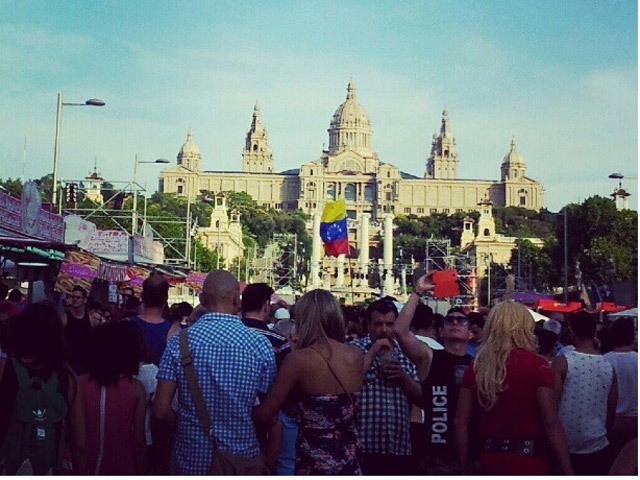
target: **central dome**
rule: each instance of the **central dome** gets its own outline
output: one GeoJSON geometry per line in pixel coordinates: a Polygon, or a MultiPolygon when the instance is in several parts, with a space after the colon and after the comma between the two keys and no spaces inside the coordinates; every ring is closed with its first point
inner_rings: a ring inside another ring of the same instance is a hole
{"type": "Polygon", "coordinates": [[[329,152],[333,154],[348,149],[358,151],[365,155],[371,154],[371,135],[372,133],[370,121],[364,109],[358,102],[355,95],[356,88],[354,82],[350,81],[347,88],[347,96],[345,102],[339,106],[333,115],[329,130],[329,152]]]}
{"type": "Polygon", "coordinates": [[[363,107],[360,105],[355,96],[355,84],[351,81],[350,81],[347,88],[347,97],[344,103],[339,106],[335,112],[331,124],[332,127],[337,127],[343,124],[349,124],[353,123],[365,125],[370,125],[370,121],[363,107]]]}

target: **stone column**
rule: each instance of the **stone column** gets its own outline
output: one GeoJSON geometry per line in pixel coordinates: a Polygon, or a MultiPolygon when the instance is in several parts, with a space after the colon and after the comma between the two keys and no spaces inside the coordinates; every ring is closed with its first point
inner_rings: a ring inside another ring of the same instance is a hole
{"type": "Polygon", "coordinates": [[[407,285],[406,278],[407,270],[406,265],[403,264],[401,268],[401,287],[403,302],[406,302],[407,298],[407,285]]]}
{"type": "Polygon", "coordinates": [[[362,276],[360,280],[360,286],[364,287],[368,286],[367,275],[368,277],[369,251],[369,227],[371,215],[372,214],[366,213],[361,214],[360,237],[360,259],[359,257],[360,265],[360,272],[362,276]]]}
{"type": "Polygon", "coordinates": [[[344,287],[344,270],[345,254],[341,254],[337,257],[336,264],[336,280],[335,287],[344,287]]]}
{"type": "Polygon", "coordinates": [[[393,295],[394,289],[393,264],[393,214],[388,213],[383,216],[384,220],[384,233],[383,256],[384,268],[383,266],[384,276],[384,295],[393,295]]]}
{"type": "Polygon", "coordinates": [[[326,290],[330,291],[331,289],[331,278],[330,274],[326,273],[324,273],[323,284],[323,289],[326,290]]]}
{"type": "Polygon", "coordinates": [[[319,212],[313,212],[312,242],[311,269],[310,276],[311,274],[311,288],[316,289],[320,287],[320,276],[322,252],[322,243],[320,235],[320,230],[321,216],[319,212]]]}

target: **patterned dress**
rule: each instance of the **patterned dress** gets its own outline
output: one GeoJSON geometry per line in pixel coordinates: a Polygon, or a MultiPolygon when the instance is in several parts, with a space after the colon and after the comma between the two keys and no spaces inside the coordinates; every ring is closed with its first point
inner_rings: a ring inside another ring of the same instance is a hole
{"type": "Polygon", "coordinates": [[[298,407],[299,430],[296,444],[297,456],[295,466],[295,475],[362,475],[359,459],[359,439],[355,419],[356,412],[347,394],[322,394],[318,395],[302,394],[298,407]]]}

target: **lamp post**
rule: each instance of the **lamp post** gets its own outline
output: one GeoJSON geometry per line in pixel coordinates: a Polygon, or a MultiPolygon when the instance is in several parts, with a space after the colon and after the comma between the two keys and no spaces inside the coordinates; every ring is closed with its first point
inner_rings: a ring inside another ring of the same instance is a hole
{"type": "Polygon", "coordinates": [[[55,207],[57,200],[57,175],[59,152],[59,142],[61,126],[61,115],[63,106],[96,106],[100,107],[105,105],[105,102],[99,99],[90,99],[82,103],[65,103],[63,100],[63,92],[59,92],[58,95],[57,107],[56,126],[55,144],[54,155],[53,175],[52,198],[52,203],[55,207]]]}
{"type": "Polygon", "coordinates": [[[137,184],[137,173],[139,164],[166,164],[171,163],[166,158],[161,158],[151,161],[140,161],[137,153],[135,159],[133,179],[132,185],[133,195],[132,225],[132,235],[135,235],[137,232],[137,191],[138,193],[137,184]]]}
{"type": "Polygon", "coordinates": [[[493,259],[492,253],[488,253],[485,258],[485,264],[487,268],[487,282],[488,286],[487,291],[487,304],[490,309],[491,307],[491,266],[493,259]]]}
{"type": "Polygon", "coordinates": [[[564,264],[563,287],[563,300],[566,304],[568,301],[568,248],[567,217],[567,206],[563,207],[564,227],[564,264]]]}

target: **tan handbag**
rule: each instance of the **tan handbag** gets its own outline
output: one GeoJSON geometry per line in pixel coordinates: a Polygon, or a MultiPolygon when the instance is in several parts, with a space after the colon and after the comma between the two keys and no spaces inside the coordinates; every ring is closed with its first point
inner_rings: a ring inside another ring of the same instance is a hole
{"type": "Polygon", "coordinates": [[[213,431],[211,416],[208,412],[204,398],[198,382],[187,340],[187,329],[182,329],[179,334],[179,344],[181,360],[188,386],[204,430],[213,445],[213,456],[209,475],[217,476],[226,475],[244,475],[249,476],[268,475],[269,471],[262,456],[258,456],[250,458],[244,457],[221,451],[218,447],[213,431]]]}

